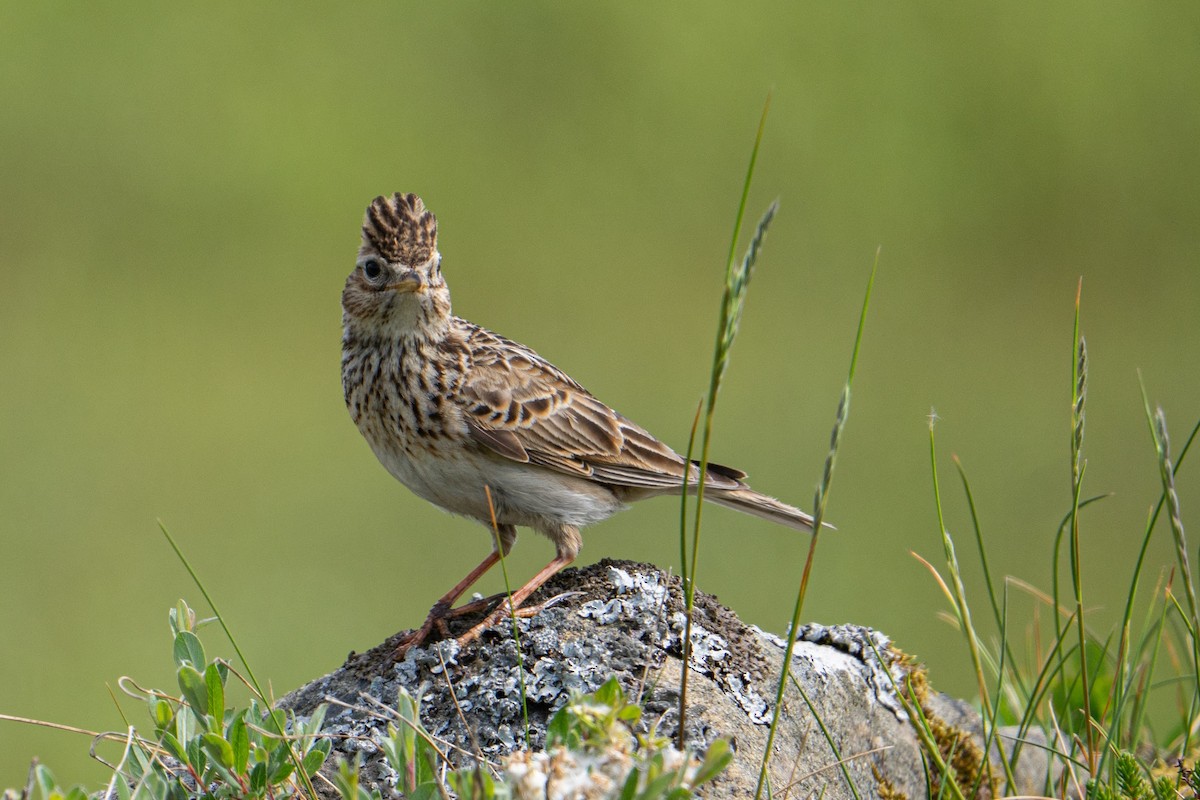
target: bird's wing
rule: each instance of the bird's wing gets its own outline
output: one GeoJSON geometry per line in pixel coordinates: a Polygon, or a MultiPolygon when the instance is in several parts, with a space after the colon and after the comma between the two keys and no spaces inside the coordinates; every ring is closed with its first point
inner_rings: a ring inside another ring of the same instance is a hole
{"type": "MultiPolygon", "coordinates": [[[[629,487],[669,489],[681,485],[686,464],[689,483],[698,482],[699,470],[662,442],[591,395],[582,386],[528,348],[473,325],[464,338],[469,366],[458,394],[473,438],[480,444],[511,460],[536,464],[579,477],[629,487]]],[[[711,464],[706,484],[715,488],[734,488],[740,485],[741,472],[711,464]]]]}

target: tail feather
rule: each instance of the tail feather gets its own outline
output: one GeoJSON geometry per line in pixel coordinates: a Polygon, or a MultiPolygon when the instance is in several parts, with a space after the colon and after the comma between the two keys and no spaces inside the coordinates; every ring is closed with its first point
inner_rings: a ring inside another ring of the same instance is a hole
{"type": "MultiPolygon", "coordinates": [[[[739,482],[748,477],[744,471],[718,464],[710,462],[707,465],[708,473],[728,478],[739,482]]],[[[692,459],[692,464],[699,467],[701,463],[700,460],[692,459]]]]}
{"type": "MultiPolygon", "coordinates": [[[[773,498],[748,488],[730,490],[721,490],[706,492],[705,499],[726,507],[798,530],[811,531],[814,523],[813,516],[773,498]]],[[[830,525],[822,524],[824,528],[834,528],[830,525]]]]}

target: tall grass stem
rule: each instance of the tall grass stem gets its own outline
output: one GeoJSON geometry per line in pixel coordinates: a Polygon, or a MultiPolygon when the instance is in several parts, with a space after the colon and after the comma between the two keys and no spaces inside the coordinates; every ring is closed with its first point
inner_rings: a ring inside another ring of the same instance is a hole
{"type": "Polygon", "coordinates": [[[755,800],[760,800],[767,783],[769,766],[773,752],[773,744],[782,714],[783,703],[804,604],[833,476],[837,453],[841,443],[849,409],[852,382],[855,374],[881,250],[877,249],[865,291],[846,380],[838,404],[823,472],[815,492],[813,507],[813,531],[799,585],[787,637],[769,730],[760,764],[760,771],[755,793],[755,800]]]}
{"type": "MultiPolygon", "coordinates": [[[[765,236],[766,230],[778,207],[777,201],[771,205],[759,223],[752,241],[740,263],[735,260],[740,232],[757,159],[763,136],[771,99],[768,93],[760,120],[745,179],[733,230],[726,271],[702,434],[694,523],[690,555],[687,550],[686,529],[681,530],[681,570],[684,574],[686,618],[682,647],[682,669],[680,691],[677,745],[680,750],[685,749],[685,732],[689,670],[699,548],[704,494],[709,460],[709,449],[716,403],[722,379],[727,368],[729,353],[736,335],[753,267],[765,236]]],[[[686,497],[688,468],[685,464],[684,488],[686,497]]]]}

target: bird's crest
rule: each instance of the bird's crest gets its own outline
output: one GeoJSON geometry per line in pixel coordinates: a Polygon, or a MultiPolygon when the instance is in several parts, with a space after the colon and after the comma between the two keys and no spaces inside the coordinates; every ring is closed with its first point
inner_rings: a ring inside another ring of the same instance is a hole
{"type": "Polygon", "coordinates": [[[435,216],[427,210],[421,198],[414,194],[395,193],[389,198],[382,196],[376,197],[366,210],[362,231],[365,246],[370,247],[390,262],[397,262],[413,267],[429,261],[436,249],[437,220],[435,216]]]}

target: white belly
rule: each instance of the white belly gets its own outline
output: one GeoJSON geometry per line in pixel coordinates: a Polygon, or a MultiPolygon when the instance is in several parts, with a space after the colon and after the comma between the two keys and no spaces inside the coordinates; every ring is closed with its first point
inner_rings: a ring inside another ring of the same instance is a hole
{"type": "Polygon", "coordinates": [[[489,488],[498,523],[529,527],[546,532],[547,528],[564,525],[581,528],[607,518],[625,507],[610,491],[601,485],[534,465],[518,463],[486,453],[460,452],[449,458],[431,454],[412,460],[402,453],[389,450],[375,453],[387,470],[418,496],[450,512],[471,517],[490,527],[492,519],[484,486],[489,488]]]}

